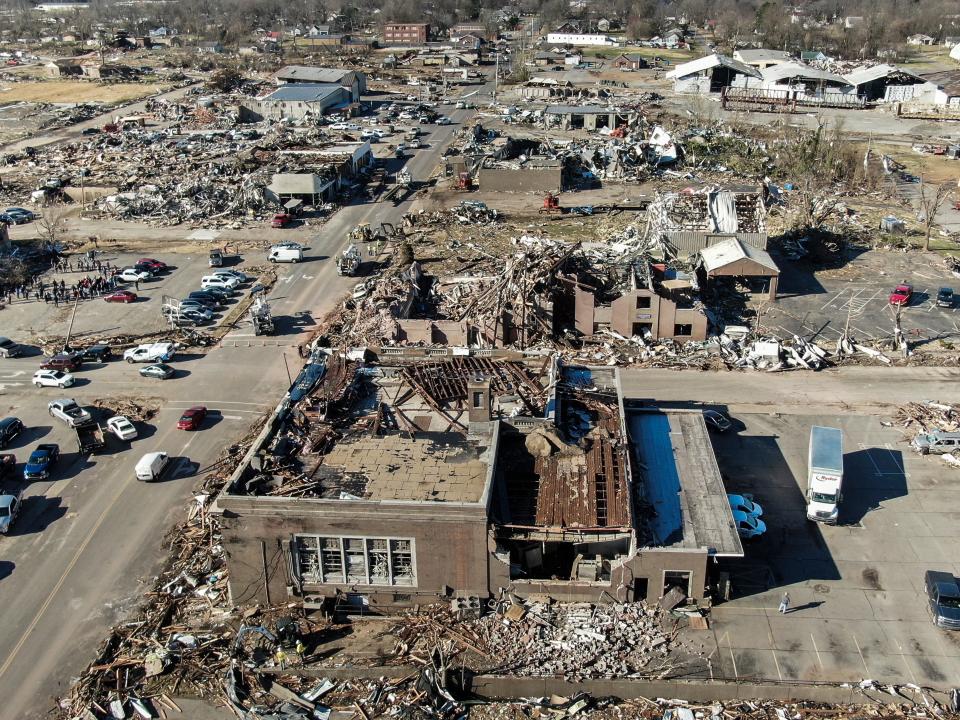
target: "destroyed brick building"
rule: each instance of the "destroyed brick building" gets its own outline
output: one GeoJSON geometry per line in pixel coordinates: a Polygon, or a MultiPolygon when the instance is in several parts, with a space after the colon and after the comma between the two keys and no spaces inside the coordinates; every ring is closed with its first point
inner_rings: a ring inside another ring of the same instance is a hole
{"type": "Polygon", "coordinates": [[[215,504],[222,517],[233,603],[294,601],[321,608],[334,600],[370,609],[408,606],[439,597],[487,597],[508,586],[517,594],[594,601],[604,591],[619,600],[656,600],[675,587],[680,597],[703,599],[710,557],[743,555],[702,415],[694,411],[626,410],[616,371],[561,366],[553,356],[474,355],[464,348],[416,359],[409,353],[383,355],[377,368],[316,354],[243,463],[215,504]]]}

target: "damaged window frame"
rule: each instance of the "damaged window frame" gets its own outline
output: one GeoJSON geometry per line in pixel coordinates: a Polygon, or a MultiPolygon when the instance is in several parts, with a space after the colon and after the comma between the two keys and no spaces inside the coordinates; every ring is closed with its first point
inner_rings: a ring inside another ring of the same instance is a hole
{"type": "Polygon", "coordinates": [[[355,536],[333,536],[306,534],[298,534],[294,536],[295,559],[295,570],[301,582],[313,585],[332,584],[336,585],[355,584],[394,587],[416,587],[415,539],[411,538],[355,536]],[[386,560],[386,576],[380,569],[386,560]]]}

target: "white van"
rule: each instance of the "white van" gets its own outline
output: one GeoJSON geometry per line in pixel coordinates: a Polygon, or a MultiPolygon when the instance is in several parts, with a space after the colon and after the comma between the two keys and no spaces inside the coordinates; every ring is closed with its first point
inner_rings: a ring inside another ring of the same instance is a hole
{"type": "Polygon", "coordinates": [[[303,253],[302,249],[298,247],[282,246],[272,246],[268,256],[269,261],[274,263],[279,262],[287,262],[296,263],[303,260],[303,253]]]}
{"type": "Polygon", "coordinates": [[[138,462],[135,467],[137,480],[148,482],[153,481],[158,479],[169,462],[169,457],[167,453],[163,452],[152,452],[144,455],[138,462]]]}

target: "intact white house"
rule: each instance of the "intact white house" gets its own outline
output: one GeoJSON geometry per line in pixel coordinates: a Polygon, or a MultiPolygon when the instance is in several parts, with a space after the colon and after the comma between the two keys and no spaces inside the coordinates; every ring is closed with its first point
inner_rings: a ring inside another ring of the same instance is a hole
{"type": "Polygon", "coordinates": [[[552,45],[593,46],[617,46],[618,42],[614,39],[606,35],[600,34],[558,33],[549,33],[547,36],[547,44],[552,45]]]}

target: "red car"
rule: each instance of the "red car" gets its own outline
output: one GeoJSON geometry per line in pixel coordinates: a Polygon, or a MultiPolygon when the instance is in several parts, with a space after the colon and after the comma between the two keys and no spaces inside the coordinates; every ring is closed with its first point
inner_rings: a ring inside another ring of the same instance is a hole
{"type": "Polygon", "coordinates": [[[80,366],[80,362],[74,357],[67,354],[61,353],[53,356],[45,360],[41,363],[40,368],[46,370],[59,370],[67,372],[72,372],[80,366]]]}
{"type": "Polygon", "coordinates": [[[207,413],[207,408],[204,406],[195,406],[185,410],[178,422],[177,428],[183,430],[195,430],[199,428],[207,413]]]}
{"type": "Polygon", "coordinates": [[[155,272],[162,272],[168,269],[167,263],[150,258],[142,258],[135,263],[145,265],[155,272]]]}
{"type": "Polygon", "coordinates": [[[893,305],[908,305],[911,299],[913,290],[911,285],[907,284],[899,284],[889,296],[889,302],[893,305]]]}
{"type": "Polygon", "coordinates": [[[137,295],[132,292],[124,290],[119,290],[104,296],[104,301],[109,302],[130,303],[137,300],[137,295]]]}
{"type": "Polygon", "coordinates": [[[289,225],[293,219],[291,215],[286,213],[280,213],[274,215],[271,221],[271,227],[276,228],[283,228],[289,225]]]}

